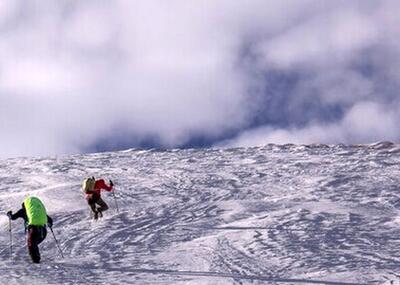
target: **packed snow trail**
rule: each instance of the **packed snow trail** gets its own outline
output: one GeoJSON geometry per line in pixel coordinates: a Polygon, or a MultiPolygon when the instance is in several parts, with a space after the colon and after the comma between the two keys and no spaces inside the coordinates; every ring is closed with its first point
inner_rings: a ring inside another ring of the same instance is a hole
{"type": "Polygon", "coordinates": [[[400,192],[400,146],[388,142],[364,146],[288,145],[247,148],[196,150],[130,150],[119,152],[48,158],[19,158],[0,160],[0,208],[2,212],[18,210],[27,194],[41,198],[55,222],[53,228],[65,256],[61,258],[51,233],[41,245],[42,264],[32,264],[27,253],[22,220],[13,221],[13,257],[10,259],[8,221],[5,215],[0,217],[2,228],[0,256],[0,284],[155,284],[295,284],[307,282],[311,284],[379,284],[399,280],[400,256],[400,192]],[[120,213],[116,211],[114,198],[109,192],[103,192],[103,197],[110,207],[104,214],[104,218],[96,222],[89,219],[90,211],[80,187],[82,179],[91,175],[113,180],[120,213]]]}

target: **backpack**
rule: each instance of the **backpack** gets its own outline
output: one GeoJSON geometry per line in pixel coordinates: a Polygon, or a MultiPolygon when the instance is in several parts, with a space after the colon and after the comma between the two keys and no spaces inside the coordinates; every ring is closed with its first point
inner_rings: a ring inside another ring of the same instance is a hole
{"type": "Polygon", "coordinates": [[[45,208],[43,204],[38,197],[29,197],[25,199],[23,203],[25,208],[28,219],[28,225],[42,226],[46,224],[47,222],[47,213],[45,208]]]}
{"type": "Polygon", "coordinates": [[[87,178],[83,181],[82,188],[82,189],[85,194],[89,194],[90,193],[94,190],[95,184],[96,181],[94,177],[90,177],[92,178],[87,178]]]}

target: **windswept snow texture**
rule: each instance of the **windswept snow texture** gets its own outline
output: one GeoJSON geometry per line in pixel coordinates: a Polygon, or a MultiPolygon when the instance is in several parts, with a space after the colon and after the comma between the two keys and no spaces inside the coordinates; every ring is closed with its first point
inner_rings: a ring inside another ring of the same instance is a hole
{"type": "Polygon", "coordinates": [[[19,209],[22,201],[28,194],[41,197],[55,221],[54,230],[65,256],[61,260],[51,232],[41,246],[42,264],[36,265],[31,263],[27,253],[22,220],[13,221],[12,226],[14,253],[10,258],[8,223],[7,216],[1,215],[0,284],[103,284],[359,284],[396,284],[400,278],[400,185],[400,145],[388,143],[379,143],[372,145],[357,146],[295,145],[268,145],[264,147],[206,150],[130,150],[119,152],[51,158],[14,158],[0,161],[0,209],[4,212],[19,209]],[[98,223],[89,219],[89,211],[80,188],[81,179],[90,175],[114,179],[120,212],[117,213],[113,196],[107,192],[102,195],[111,208],[98,223]]]}

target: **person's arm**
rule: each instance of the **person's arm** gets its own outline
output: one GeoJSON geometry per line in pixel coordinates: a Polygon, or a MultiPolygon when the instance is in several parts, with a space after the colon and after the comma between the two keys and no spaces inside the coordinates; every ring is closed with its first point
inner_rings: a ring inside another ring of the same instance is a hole
{"type": "Polygon", "coordinates": [[[14,214],[12,214],[12,211],[9,211],[7,214],[11,220],[16,220],[18,218],[23,218],[25,221],[26,217],[26,213],[24,209],[22,208],[14,214]]]}
{"type": "Polygon", "coordinates": [[[113,188],[113,184],[111,180],[110,181],[110,186],[107,185],[103,179],[102,179],[98,181],[99,185],[99,188],[103,189],[107,191],[111,192],[113,188]]]}

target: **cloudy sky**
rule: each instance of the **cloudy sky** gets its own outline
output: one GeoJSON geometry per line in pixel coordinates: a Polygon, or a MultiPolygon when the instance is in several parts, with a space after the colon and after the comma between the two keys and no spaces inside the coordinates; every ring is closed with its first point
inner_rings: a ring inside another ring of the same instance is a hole
{"type": "Polygon", "coordinates": [[[168,0],[95,0],[80,1],[64,0],[1,0],[0,6],[0,157],[63,154],[121,149],[135,147],[192,147],[258,145],[269,143],[366,143],[384,140],[398,141],[400,137],[400,2],[396,0],[278,0],[168,0]]]}

